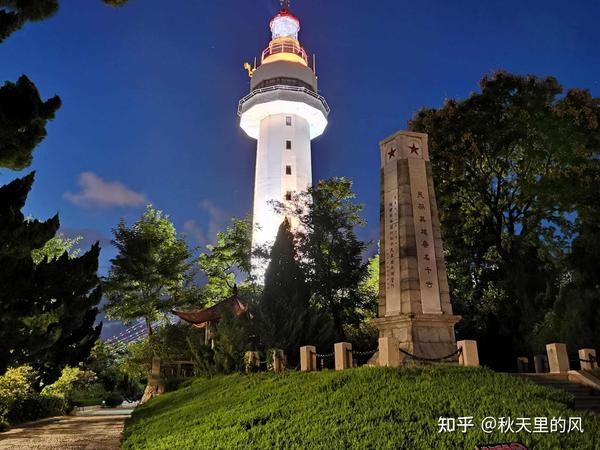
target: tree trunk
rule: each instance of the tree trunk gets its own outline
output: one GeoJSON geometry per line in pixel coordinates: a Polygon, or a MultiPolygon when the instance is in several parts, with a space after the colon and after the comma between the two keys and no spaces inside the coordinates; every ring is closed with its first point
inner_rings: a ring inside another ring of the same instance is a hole
{"type": "Polygon", "coordinates": [[[152,323],[150,319],[149,318],[145,318],[146,326],[147,328],[147,332],[148,336],[152,336],[153,334],[152,323]]]}

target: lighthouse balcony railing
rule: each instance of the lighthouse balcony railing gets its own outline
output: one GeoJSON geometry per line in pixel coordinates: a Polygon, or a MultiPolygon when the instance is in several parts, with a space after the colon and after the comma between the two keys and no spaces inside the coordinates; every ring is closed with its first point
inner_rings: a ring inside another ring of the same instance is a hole
{"type": "Polygon", "coordinates": [[[241,116],[244,104],[251,99],[257,95],[273,91],[282,90],[300,92],[307,94],[316,99],[320,101],[328,114],[330,113],[330,108],[326,101],[324,97],[318,94],[313,91],[303,87],[292,86],[282,85],[277,85],[254,90],[247,95],[239,101],[238,111],[238,115],[241,116]]]}
{"type": "Polygon", "coordinates": [[[297,45],[290,43],[277,43],[271,45],[262,52],[262,57],[261,61],[263,61],[268,57],[276,54],[283,53],[289,53],[294,54],[301,57],[308,65],[308,57],[306,51],[301,47],[297,45]]]}

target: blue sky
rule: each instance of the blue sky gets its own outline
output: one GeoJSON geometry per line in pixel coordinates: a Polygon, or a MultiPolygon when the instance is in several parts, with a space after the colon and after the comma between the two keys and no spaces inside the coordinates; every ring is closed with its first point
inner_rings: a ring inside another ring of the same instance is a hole
{"type": "MultiPolygon", "coordinates": [[[[105,272],[114,253],[109,244],[111,230],[122,216],[131,224],[149,201],[170,215],[179,231],[187,231],[191,244],[209,243],[232,216],[242,216],[251,211],[255,145],[238,127],[237,101],[249,91],[249,80],[241,65],[259,55],[269,40],[268,22],[278,9],[277,0],[218,1],[196,0],[132,0],[120,10],[107,7],[98,0],[62,0],[59,14],[45,22],[28,24],[0,46],[0,81],[17,79],[23,72],[38,86],[44,99],[58,93],[64,105],[48,128],[48,138],[35,150],[33,167],[21,173],[0,171],[2,184],[35,168],[37,178],[25,212],[41,219],[60,213],[62,227],[70,235],[84,234],[87,242],[102,241],[101,273],[105,272]]],[[[364,203],[367,226],[360,234],[365,239],[377,239],[379,199],[378,141],[402,128],[418,108],[440,106],[446,97],[463,98],[476,89],[481,76],[498,68],[517,73],[556,76],[563,86],[587,88],[600,97],[600,49],[597,32],[600,3],[592,1],[503,1],[295,0],[291,8],[302,21],[301,41],[309,53],[316,53],[320,88],[332,108],[329,127],[313,144],[313,175],[315,180],[336,176],[352,177],[359,202],[364,203]]]]}

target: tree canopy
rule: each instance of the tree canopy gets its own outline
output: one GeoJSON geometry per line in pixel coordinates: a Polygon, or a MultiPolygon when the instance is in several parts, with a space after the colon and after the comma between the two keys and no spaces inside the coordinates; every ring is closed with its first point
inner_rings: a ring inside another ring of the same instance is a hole
{"type": "Polygon", "coordinates": [[[31,255],[33,250],[43,245],[55,235],[59,225],[57,216],[45,222],[26,220],[21,211],[33,181],[33,173],[25,178],[17,179],[0,189],[0,300],[0,341],[4,343],[0,348],[0,372],[4,371],[8,365],[28,363],[38,370],[47,381],[59,376],[61,368],[68,364],[76,365],[86,357],[100,333],[101,325],[95,325],[95,319],[98,312],[97,306],[101,298],[101,292],[97,275],[99,248],[97,243],[88,252],[77,258],[69,258],[66,254],[43,264],[36,264],[31,255]]]}
{"type": "MultiPolygon", "coordinates": [[[[52,17],[59,9],[59,0],[0,0],[0,43],[16,31],[23,27],[26,22],[38,22],[52,17]]],[[[115,7],[123,6],[129,0],[101,0],[104,4],[115,7]]]]}
{"type": "Polygon", "coordinates": [[[191,265],[190,259],[191,254],[184,240],[178,236],[175,228],[167,215],[149,205],[140,219],[129,229],[122,219],[117,228],[113,230],[114,239],[111,241],[118,251],[118,255],[112,259],[108,275],[103,282],[109,300],[104,310],[107,317],[128,322],[141,318],[146,321],[148,333],[152,335],[152,322],[158,319],[160,314],[170,310],[174,305],[175,295],[185,281],[185,276],[191,265]]]}
{"type": "Polygon", "coordinates": [[[352,325],[360,323],[362,316],[359,311],[368,306],[360,286],[368,275],[367,263],[363,262],[363,255],[366,245],[356,237],[355,228],[363,224],[360,214],[363,205],[354,203],[355,195],[352,190],[352,182],[345,178],[335,178],[321,181],[295,196],[289,204],[275,204],[276,208],[287,216],[295,218],[299,224],[296,236],[301,265],[312,294],[312,302],[325,310],[332,318],[338,339],[343,340],[345,336],[344,325],[352,325]]]}
{"type": "Polygon", "coordinates": [[[297,365],[299,356],[298,349],[303,345],[318,345],[322,343],[331,344],[332,336],[331,320],[310,304],[311,294],[309,286],[306,281],[295,246],[294,237],[292,233],[289,221],[285,219],[280,226],[274,243],[271,249],[269,262],[265,273],[264,288],[257,305],[254,309],[256,334],[260,337],[260,344],[266,349],[283,349],[290,364],[297,365]]]}
{"type": "Polygon", "coordinates": [[[35,264],[39,264],[45,261],[52,261],[57,259],[65,253],[67,253],[70,258],[74,258],[80,255],[81,250],[74,247],[84,238],[80,236],[73,238],[68,238],[61,234],[58,234],[46,242],[43,247],[33,250],[31,254],[33,260],[35,264]]]}
{"type": "Polygon", "coordinates": [[[588,91],[573,88],[565,93],[556,79],[514,75],[499,71],[480,80],[480,91],[463,100],[449,100],[439,109],[422,109],[410,123],[411,130],[428,133],[435,181],[441,217],[449,276],[454,303],[463,320],[459,326],[459,334],[478,337],[483,346],[482,355],[492,355],[504,368],[518,352],[529,350],[528,338],[534,326],[551,306],[565,254],[574,233],[574,217],[588,207],[585,203],[596,189],[599,180],[600,118],[600,100],[592,97],[588,91]]]}
{"type": "Polygon", "coordinates": [[[252,232],[251,221],[247,218],[241,219],[233,218],[231,223],[225,231],[217,233],[217,241],[215,245],[207,245],[207,252],[202,253],[198,259],[198,265],[200,269],[207,277],[207,281],[200,291],[203,304],[212,304],[231,296],[236,282],[236,275],[243,277],[245,281],[253,282],[251,274],[252,240],[252,232]]]}
{"type": "Polygon", "coordinates": [[[0,166],[14,170],[21,170],[29,166],[32,161],[32,153],[34,149],[46,136],[46,125],[49,120],[54,119],[56,111],[61,107],[60,97],[55,96],[45,101],[41,100],[37,87],[23,74],[16,83],[6,81],[0,89],[0,166]]]}

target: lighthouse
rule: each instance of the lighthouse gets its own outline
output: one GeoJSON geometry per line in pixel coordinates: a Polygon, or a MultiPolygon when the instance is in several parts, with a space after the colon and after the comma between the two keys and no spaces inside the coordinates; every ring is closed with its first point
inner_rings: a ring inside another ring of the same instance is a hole
{"type": "MultiPolygon", "coordinates": [[[[322,134],[326,128],[329,108],[324,98],[319,95],[314,63],[310,64],[307,54],[299,41],[300,21],[289,9],[289,1],[282,1],[281,11],[270,21],[272,38],[268,46],[262,53],[259,66],[253,68],[246,64],[250,77],[250,93],[239,101],[240,125],[247,135],[257,140],[253,209],[252,246],[271,246],[284,217],[273,210],[272,201],[289,202],[296,192],[306,190],[312,183],[311,141],[322,134]]],[[[255,260],[253,271],[260,281],[264,274],[265,267],[255,260]]]]}

